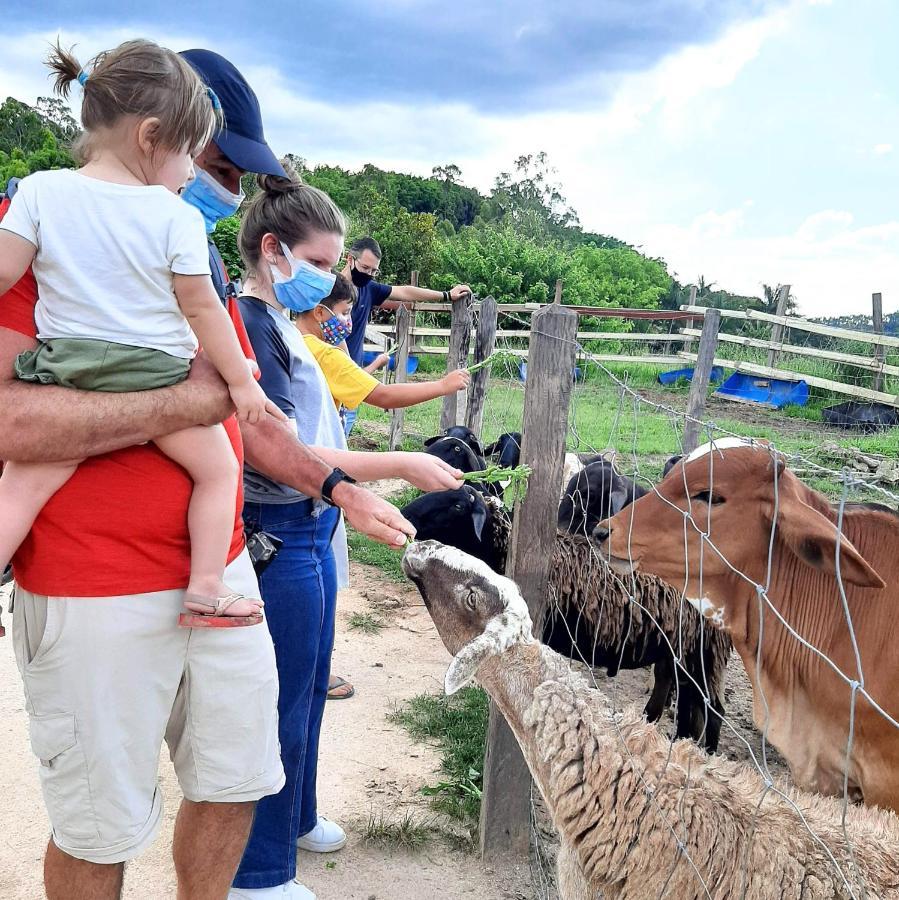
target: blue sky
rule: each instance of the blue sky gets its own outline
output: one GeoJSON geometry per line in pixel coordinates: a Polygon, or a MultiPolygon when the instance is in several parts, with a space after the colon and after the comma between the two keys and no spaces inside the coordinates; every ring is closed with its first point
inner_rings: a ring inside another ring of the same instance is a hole
{"type": "Polygon", "coordinates": [[[45,0],[5,15],[5,52],[0,64],[0,93],[31,102],[49,89],[40,61],[48,38],[77,43],[85,58],[128,37],[148,36],[176,49],[200,45],[223,52],[243,70],[260,95],[270,141],[277,152],[295,152],[311,160],[357,167],[367,163],[426,174],[438,163],[457,163],[466,181],[485,190],[518,154],[546,150],[585,228],[617,235],[664,259],[683,282],[704,277],[734,291],[757,293],[761,283],[790,282],[806,314],[869,311],[871,291],[883,291],[886,311],[899,308],[899,216],[895,201],[899,132],[899,69],[893,61],[899,6],[891,0],[580,0],[541,3],[405,0],[268,3],[263,21],[251,21],[252,5],[223,0],[150,10],[149,4],[102,0],[81,5],[45,0]]]}

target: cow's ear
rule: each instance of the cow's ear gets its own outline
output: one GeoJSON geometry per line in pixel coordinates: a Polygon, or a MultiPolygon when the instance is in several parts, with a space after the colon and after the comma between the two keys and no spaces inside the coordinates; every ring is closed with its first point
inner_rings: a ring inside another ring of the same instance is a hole
{"type": "Polygon", "coordinates": [[[848,539],[838,532],[836,525],[802,500],[788,477],[781,479],[777,508],[776,534],[794,553],[805,564],[837,577],[836,554],[839,545],[839,574],[844,581],[863,587],[885,588],[885,582],[848,539]]]}

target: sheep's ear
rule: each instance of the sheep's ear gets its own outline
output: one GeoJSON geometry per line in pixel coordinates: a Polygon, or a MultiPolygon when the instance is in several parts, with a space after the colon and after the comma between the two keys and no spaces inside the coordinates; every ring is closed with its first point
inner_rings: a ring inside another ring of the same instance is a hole
{"type": "Polygon", "coordinates": [[[629,501],[629,492],[626,486],[622,486],[612,491],[610,495],[610,501],[609,518],[615,515],[628,505],[629,501]]]}
{"type": "Polygon", "coordinates": [[[423,446],[427,448],[439,440],[441,440],[443,436],[442,435],[438,435],[432,437],[425,440],[423,446]]]}
{"type": "Polygon", "coordinates": [[[480,541],[482,538],[483,529],[487,519],[486,508],[477,505],[473,510],[472,515],[472,521],[477,540],[480,541]]]}
{"type": "Polygon", "coordinates": [[[483,634],[477,637],[463,647],[453,659],[445,675],[445,691],[446,695],[452,695],[472,681],[481,663],[490,655],[494,644],[483,634]]]}

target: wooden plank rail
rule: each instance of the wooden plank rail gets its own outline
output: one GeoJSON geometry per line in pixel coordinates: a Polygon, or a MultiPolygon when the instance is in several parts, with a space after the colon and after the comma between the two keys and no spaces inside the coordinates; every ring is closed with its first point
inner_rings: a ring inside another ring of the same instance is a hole
{"type": "MultiPolygon", "coordinates": [[[[722,317],[727,318],[768,322],[774,324],[779,324],[791,329],[889,347],[899,348],[899,338],[895,337],[834,327],[811,322],[805,319],[789,316],[778,316],[753,310],[720,310],[722,317]]],[[[693,306],[682,306],[680,310],[695,314],[708,311],[709,307],[693,306]]]]}
{"type": "MultiPolygon", "coordinates": [[[[833,392],[883,403],[888,405],[899,406],[899,396],[809,375],[772,368],[742,361],[714,358],[713,365],[748,374],[790,381],[804,381],[811,386],[819,387],[833,392]]],[[[682,352],[677,355],[686,360],[697,361],[697,353],[682,352]]]]}
{"type": "MultiPolygon", "coordinates": [[[[591,316],[599,318],[619,318],[635,320],[688,320],[692,318],[701,318],[706,308],[698,306],[699,312],[684,312],[680,310],[660,310],[628,308],[579,306],[563,304],[566,309],[576,312],[580,316],[591,316]]],[[[552,304],[543,304],[525,303],[523,304],[498,304],[498,314],[518,312],[536,313],[552,304]]],[[[444,303],[412,303],[409,308],[417,312],[451,312],[454,304],[444,303]]]]}
{"type": "MultiPolygon", "coordinates": [[[[649,333],[579,331],[576,336],[578,340],[599,340],[645,342],[661,342],[673,341],[691,343],[693,339],[685,329],[679,334],[649,333]]],[[[452,329],[426,326],[414,326],[411,330],[411,336],[448,337],[452,329]]],[[[531,331],[523,330],[496,330],[496,337],[515,338],[530,338],[531,331]]],[[[372,327],[375,332],[392,335],[395,329],[393,325],[377,325],[372,327]]]]}
{"type": "MultiPolygon", "coordinates": [[[[824,350],[819,348],[799,346],[781,342],[776,342],[727,334],[719,334],[719,341],[721,342],[762,349],[773,349],[784,353],[810,357],[848,364],[861,368],[890,375],[899,375],[899,366],[892,365],[880,362],[876,359],[852,354],[824,350]]],[[[697,329],[681,329],[681,333],[691,337],[697,337],[702,333],[697,329]]]]}

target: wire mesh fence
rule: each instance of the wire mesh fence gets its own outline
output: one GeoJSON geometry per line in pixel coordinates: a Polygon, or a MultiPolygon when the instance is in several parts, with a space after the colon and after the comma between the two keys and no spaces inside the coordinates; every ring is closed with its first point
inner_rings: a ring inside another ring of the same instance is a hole
{"type": "MultiPolygon", "coordinates": [[[[627,733],[617,735],[620,749],[640,776],[648,813],[669,840],[656,848],[665,875],[647,897],[887,897],[897,895],[899,877],[886,882],[871,856],[899,850],[899,819],[865,809],[865,805],[899,810],[899,706],[891,569],[899,547],[894,468],[899,442],[892,433],[850,434],[781,413],[713,403],[697,422],[708,452],[675,463],[666,481],[661,476],[670,458],[684,455],[685,393],[678,389],[663,391],[639,366],[607,362],[579,337],[574,348],[582,371],[574,384],[564,445],[580,466],[601,458],[645,495],[616,509],[607,492],[578,499],[599,506],[600,521],[614,513],[612,533],[601,544],[585,527],[581,543],[605,594],[620,593],[628,609],[623,619],[610,605],[578,606],[576,573],[555,568],[549,584],[546,615],[568,629],[569,656],[615,711],[643,704],[655,678],[672,681],[657,725],[671,747],[666,767],[643,770],[627,733]],[[673,740],[676,732],[697,718],[679,720],[684,693],[700,714],[699,742],[720,728],[719,751],[738,767],[727,771],[748,795],[731,812],[729,879],[717,881],[708,854],[697,854],[689,810],[717,776],[701,761],[685,770],[673,740]],[[773,821],[792,841],[799,833],[819,853],[820,867],[805,891],[786,892],[778,880],[760,886],[757,853],[769,838],[773,821]],[[732,634],[738,651],[719,673],[710,669],[722,662],[700,649],[732,634]],[[671,785],[669,768],[678,773],[678,803],[661,796],[671,785]],[[664,615],[645,598],[654,591],[667,606],[664,615]],[[717,677],[724,678],[726,705],[714,691],[717,677]],[[620,632],[610,638],[605,616],[620,632]],[[655,661],[652,677],[644,667],[655,661]]],[[[525,390],[520,366],[507,355],[494,364],[484,412],[481,444],[521,429],[525,390]]],[[[530,798],[533,886],[538,897],[555,897],[553,842],[546,826],[555,798],[530,798]]],[[[409,450],[436,431],[436,404],[410,413],[409,450]]],[[[501,310],[496,348],[520,350],[520,339],[501,332],[531,328],[528,317],[501,310]]],[[[857,366],[860,386],[871,373],[857,366]]],[[[816,360],[810,353],[794,355],[801,361],[816,360]]]]}

